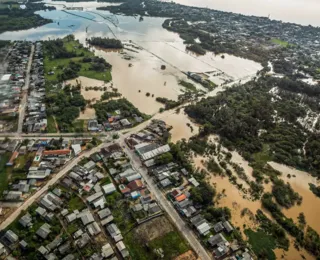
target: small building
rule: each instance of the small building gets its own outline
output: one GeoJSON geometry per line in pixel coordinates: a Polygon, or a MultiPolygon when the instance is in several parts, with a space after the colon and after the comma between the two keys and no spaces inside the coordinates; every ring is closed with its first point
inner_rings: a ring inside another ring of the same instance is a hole
{"type": "Polygon", "coordinates": [[[28,213],[27,213],[22,217],[20,218],[19,222],[22,226],[26,228],[27,227],[31,227],[32,225],[32,218],[30,214],[28,213]]]}
{"type": "Polygon", "coordinates": [[[51,226],[48,224],[47,223],[43,224],[37,231],[36,234],[42,238],[42,239],[46,239],[49,234],[51,233],[51,229],[50,231],[51,226]]]}
{"type": "Polygon", "coordinates": [[[125,245],[124,245],[123,241],[121,241],[117,243],[116,246],[118,250],[124,259],[125,258],[129,256],[129,254],[128,250],[127,250],[125,245]]]}
{"type": "Polygon", "coordinates": [[[106,195],[110,194],[116,191],[116,188],[114,184],[112,183],[108,183],[110,184],[107,184],[103,186],[102,187],[103,190],[106,195]]]}
{"type": "Polygon", "coordinates": [[[101,254],[103,258],[107,258],[113,255],[114,253],[114,251],[109,243],[105,244],[104,246],[102,246],[101,250],[101,254]]]}
{"type": "Polygon", "coordinates": [[[71,147],[73,151],[75,156],[79,155],[82,151],[81,146],[80,144],[74,144],[72,145],[71,146],[71,147]]]}

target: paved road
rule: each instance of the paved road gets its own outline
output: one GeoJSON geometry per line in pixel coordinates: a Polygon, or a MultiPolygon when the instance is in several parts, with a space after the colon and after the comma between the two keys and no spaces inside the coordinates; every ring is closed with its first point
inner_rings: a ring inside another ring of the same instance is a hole
{"type": "Polygon", "coordinates": [[[107,144],[103,143],[102,144],[90,150],[85,152],[76,158],[70,161],[66,164],[64,168],[51,179],[47,182],[48,183],[30,197],[18,208],[0,225],[0,230],[2,230],[9,226],[20,214],[23,210],[25,210],[32,204],[42,195],[49,189],[49,187],[53,185],[69,171],[84,157],[87,157],[96,152],[101,151],[99,150],[107,144]]]}
{"type": "Polygon", "coordinates": [[[202,260],[208,260],[212,259],[208,253],[203,247],[199,241],[194,233],[177,212],[171,203],[169,203],[167,199],[162,192],[153,181],[151,177],[148,175],[147,170],[143,167],[141,167],[141,163],[139,157],[127,147],[124,141],[125,136],[121,135],[118,142],[123,148],[129,157],[134,168],[142,175],[148,186],[151,192],[156,198],[162,207],[168,214],[178,229],[185,238],[189,243],[193,249],[198,255],[202,260]]]}
{"type": "Polygon", "coordinates": [[[28,91],[30,83],[30,73],[32,64],[33,56],[35,48],[34,44],[32,44],[31,51],[28,64],[27,67],[25,80],[25,84],[23,88],[22,89],[22,95],[23,95],[20,103],[19,112],[18,129],[17,133],[19,134],[22,133],[23,123],[24,118],[25,116],[25,112],[27,100],[28,91]]]}

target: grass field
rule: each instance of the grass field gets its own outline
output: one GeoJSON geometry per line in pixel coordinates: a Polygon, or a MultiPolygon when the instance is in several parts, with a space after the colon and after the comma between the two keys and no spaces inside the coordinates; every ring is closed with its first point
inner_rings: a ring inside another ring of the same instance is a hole
{"type": "Polygon", "coordinates": [[[53,116],[48,116],[47,119],[47,132],[50,133],[57,133],[56,125],[55,124],[55,120],[53,116]]]}
{"type": "Polygon", "coordinates": [[[94,57],[94,53],[82,47],[78,41],[68,41],[64,38],[64,46],[68,52],[71,52],[75,54],[73,58],[53,59],[49,59],[51,58],[45,55],[44,64],[45,76],[47,81],[58,81],[58,75],[62,73],[63,69],[69,65],[70,61],[73,61],[81,64],[81,68],[77,75],[104,81],[111,81],[111,72],[108,70],[104,72],[98,72],[90,69],[90,63],[83,63],[82,61],[83,57],[94,57]],[[48,75],[48,72],[50,72],[52,71],[55,73],[52,75],[48,75]],[[75,57],[81,55],[81,57],[75,57]]]}
{"type": "Polygon", "coordinates": [[[290,46],[290,43],[289,43],[285,41],[283,41],[279,39],[273,38],[271,41],[274,43],[284,47],[286,47],[290,46]]]}
{"type": "Polygon", "coordinates": [[[0,161],[0,196],[2,196],[4,190],[5,191],[8,187],[8,186],[10,175],[10,171],[7,170],[6,165],[6,164],[9,160],[11,156],[11,153],[6,153],[2,155],[1,154],[0,161]]]}
{"type": "Polygon", "coordinates": [[[276,248],[276,244],[274,239],[272,236],[268,235],[262,231],[258,231],[256,232],[250,229],[248,229],[244,231],[249,240],[248,241],[250,245],[251,243],[252,249],[259,259],[263,259],[274,260],[276,259],[275,253],[272,251],[276,248]]]}
{"type": "Polygon", "coordinates": [[[85,207],[85,205],[83,201],[78,196],[74,195],[69,201],[68,209],[71,211],[76,210],[78,209],[79,211],[85,207]]]}

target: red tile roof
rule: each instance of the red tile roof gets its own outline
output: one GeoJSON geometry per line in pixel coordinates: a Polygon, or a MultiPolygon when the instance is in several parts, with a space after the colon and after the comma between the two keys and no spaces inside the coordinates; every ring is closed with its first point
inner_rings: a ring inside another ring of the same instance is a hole
{"type": "Polygon", "coordinates": [[[133,180],[135,181],[131,181],[127,186],[130,190],[131,188],[131,191],[134,191],[142,188],[143,186],[143,184],[141,180],[133,180]]]}
{"type": "Polygon", "coordinates": [[[43,155],[67,155],[71,153],[71,150],[67,149],[69,150],[47,150],[43,152],[43,155]]]}
{"type": "Polygon", "coordinates": [[[182,194],[178,196],[174,199],[178,202],[180,202],[186,199],[186,195],[184,194],[182,194]]]}

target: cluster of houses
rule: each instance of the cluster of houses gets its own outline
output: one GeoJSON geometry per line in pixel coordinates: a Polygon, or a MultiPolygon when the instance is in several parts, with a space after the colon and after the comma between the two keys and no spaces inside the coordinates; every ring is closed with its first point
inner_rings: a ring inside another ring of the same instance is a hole
{"type": "Polygon", "coordinates": [[[6,169],[12,168],[10,177],[11,181],[7,189],[3,192],[2,201],[22,201],[28,197],[32,192],[36,190],[46,182],[52,173],[56,172],[67,162],[82,151],[81,145],[87,141],[82,139],[64,140],[47,139],[37,140],[29,140],[21,141],[13,139],[14,140],[6,140],[0,143],[0,156],[4,156],[8,154],[10,159],[6,163],[6,169]]]}
{"type": "Polygon", "coordinates": [[[27,103],[27,108],[24,124],[24,130],[29,133],[32,132],[42,132],[46,130],[47,125],[47,121],[45,101],[45,80],[44,76],[43,53],[43,47],[41,42],[35,42],[35,49],[32,64],[29,89],[25,90],[29,92],[27,103]]]}
{"type": "Polygon", "coordinates": [[[6,74],[0,74],[0,132],[8,131],[12,130],[13,124],[13,120],[7,120],[7,118],[11,118],[16,116],[19,109],[19,105],[21,97],[21,92],[25,83],[26,70],[29,58],[31,47],[31,42],[14,42],[11,50],[8,54],[7,59],[7,64],[3,64],[6,69],[6,74]]]}
{"type": "Polygon", "coordinates": [[[156,142],[163,139],[165,136],[169,136],[169,132],[172,127],[167,126],[165,122],[161,120],[158,120],[154,119],[146,128],[141,131],[137,133],[132,134],[130,137],[125,140],[127,145],[132,149],[137,145],[142,142],[156,142]]]}
{"type": "Polygon", "coordinates": [[[106,131],[119,130],[130,127],[133,125],[143,122],[145,120],[141,117],[134,114],[133,113],[132,118],[128,119],[128,118],[122,116],[120,110],[115,110],[114,115],[113,114],[107,113],[108,120],[107,121],[102,123],[103,124],[99,124],[97,120],[93,119],[88,121],[88,131],[93,132],[100,132],[105,130],[106,131]]]}
{"type": "MultiPolygon", "coordinates": [[[[200,184],[187,170],[174,161],[168,162],[159,162],[159,158],[165,154],[170,152],[170,146],[166,144],[161,144],[163,141],[163,136],[169,128],[161,121],[156,120],[144,130],[136,134],[131,135],[126,141],[127,145],[134,150],[148,170],[148,174],[152,176],[154,181],[162,191],[166,193],[167,197],[184,220],[191,226],[198,236],[200,240],[204,241],[212,253],[215,259],[222,259],[235,256],[241,249],[236,240],[229,242],[228,239],[234,228],[229,221],[225,220],[213,223],[205,219],[201,214],[202,206],[193,202],[190,190],[191,188],[200,186],[200,184]]],[[[248,251],[244,251],[244,256],[235,259],[252,259],[248,251]]]]}
{"type": "Polygon", "coordinates": [[[134,170],[122,149],[118,144],[113,144],[92,155],[81,163],[75,166],[61,182],[64,187],[69,190],[73,190],[83,198],[88,205],[90,205],[91,210],[86,209],[81,211],[75,210],[71,212],[64,210],[64,215],[68,224],[72,224],[77,219],[85,220],[82,230],[78,230],[73,234],[79,241],[79,245],[84,246],[88,243],[87,238],[91,236],[96,236],[102,232],[106,232],[111,239],[110,243],[102,248],[103,256],[108,257],[113,255],[115,249],[124,258],[128,257],[129,253],[123,241],[123,235],[114,220],[112,210],[106,206],[108,197],[116,196],[121,198],[129,203],[130,212],[138,224],[142,223],[147,220],[163,214],[162,210],[153,196],[146,186],[140,174],[134,170]]]}

